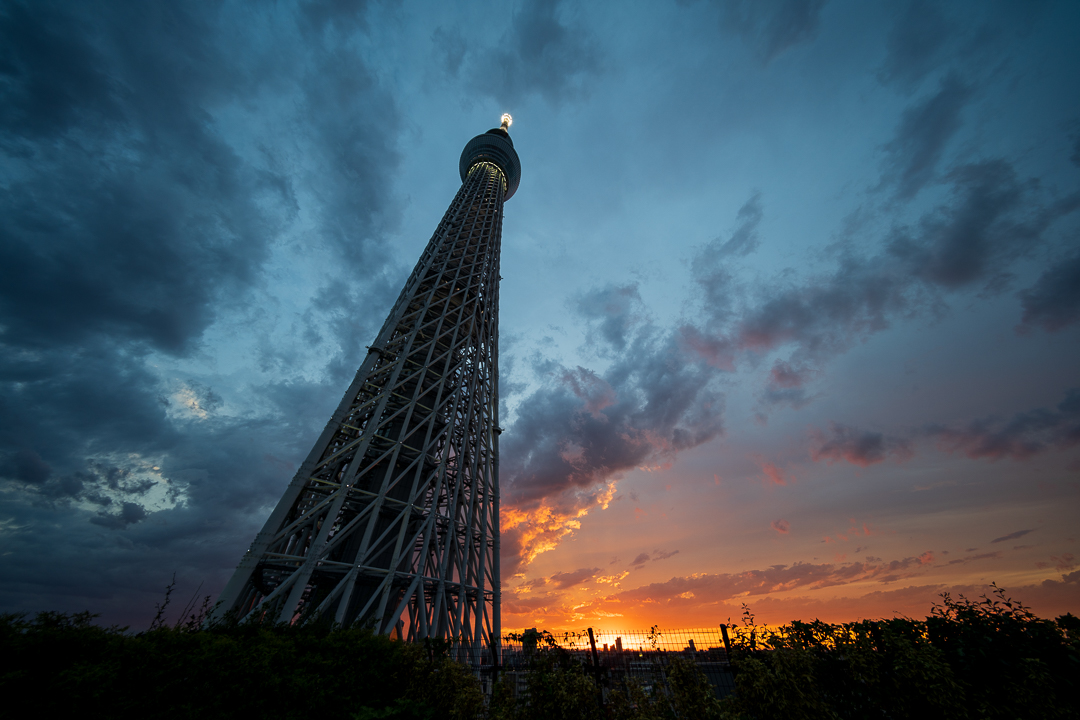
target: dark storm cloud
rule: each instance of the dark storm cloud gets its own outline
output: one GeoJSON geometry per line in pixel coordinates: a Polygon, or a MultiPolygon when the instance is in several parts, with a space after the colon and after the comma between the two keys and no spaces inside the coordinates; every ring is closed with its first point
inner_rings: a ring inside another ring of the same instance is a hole
{"type": "Polygon", "coordinates": [[[887,157],[884,183],[896,185],[896,196],[907,201],[918,193],[933,177],[946,145],[961,126],[960,113],[972,95],[972,90],[955,76],[949,76],[943,80],[936,93],[903,112],[895,137],[885,147],[887,157]]]}
{"type": "Polygon", "coordinates": [[[1016,414],[1009,419],[987,418],[974,421],[961,428],[934,426],[927,427],[924,431],[927,436],[936,440],[943,449],[949,452],[961,452],[971,459],[985,458],[992,460],[1007,459],[1024,460],[1050,449],[1064,449],[1080,445],[1080,389],[1071,389],[1055,409],[1040,408],[1016,414]]]}
{"type": "Polygon", "coordinates": [[[737,33],[751,46],[762,61],[767,64],[791,47],[812,40],[817,35],[821,11],[826,4],[826,0],[730,0],[720,4],[722,26],[728,30],[737,33]]]}
{"type": "Polygon", "coordinates": [[[2,515],[23,529],[4,533],[11,551],[0,563],[0,606],[13,609],[57,606],[47,599],[70,595],[66,610],[86,609],[83,598],[98,597],[109,619],[129,620],[132,605],[171,570],[221,586],[217,568],[231,568],[269,502],[275,501],[325,408],[337,400],[318,382],[288,380],[246,388],[261,414],[221,418],[216,413],[230,398],[192,379],[168,386],[153,368],[154,353],[182,357],[199,351],[205,329],[225,314],[242,310],[265,280],[262,272],[271,247],[297,218],[302,189],[317,246],[302,251],[330,253],[312,324],[338,332],[346,322],[328,310],[329,302],[383,302],[384,282],[361,288],[334,277],[362,266],[366,275],[381,277],[387,261],[379,236],[400,214],[384,180],[398,164],[396,105],[367,68],[353,35],[366,27],[356,4],[328,2],[266,9],[257,34],[236,31],[251,22],[250,7],[207,4],[5,3],[0,10],[0,151],[5,174],[0,200],[0,474],[2,515]],[[41,528],[65,526],[63,543],[41,528]],[[262,104],[277,92],[281,106],[262,104]]]}
{"type": "Polygon", "coordinates": [[[38,351],[33,353],[8,349],[0,363],[0,441],[8,458],[6,475],[26,482],[43,479],[45,466],[63,476],[85,469],[84,459],[95,445],[105,452],[162,452],[175,441],[177,431],[167,422],[163,398],[157,393],[157,381],[146,369],[140,356],[122,352],[106,344],[100,344],[58,352],[38,351]],[[36,473],[27,472],[26,467],[38,468],[36,473]],[[38,458],[32,464],[25,458],[38,458]]]}
{"type": "Polygon", "coordinates": [[[177,6],[160,13],[135,5],[130,13],[104,8],[81,18],[79,5],[33,11],[16,4],[2,20],[5,81],[0,105],[8,107],[0,133],[13,179],[0,197],[0,211],[6,219],[0,237],[0,309],[7,327],[4,342],[34,345],[42,339],[81,342],[97,332],[136,339],[170,352],[184,352],[213,318],[213,300],[250,281],[264,256],[269,229],[254,203],[270,189],[259,174],[246,167],[207,124],[203,107],[220,91],[229,62],[206,42],[203,23],[177,6]],[[73,90],[72,79],[95,78],[73,90]],[[101,49],[91,47],[86,38],[96,36],[101,49]],[[122,37],[117,24],[129,26],[122,37]]]}
{"type": "Polygon", "coordinates": [[[115,513],[109,513],[103,512],[92,518],[90,522],[104,527],[116,529],[124,528],[132,524],[142,521],[147,517],[147,513],[144,507],[138,503],[130,502],[123,502],[119,512],[115,513]]]}
{"type": "Polygon", "coordinates": [[[1057,262],[1042,274],[1034,286],[1020,294],[1023,311],[1021,329],[1028,329],[1038,326],[1050,332],[1057,331],[1080,320],[1080,253],[1057,262]]]}
{"type": "Polygon", "coordinates": [[[891,454],[899,462],[911,457],[913,453],[910,441],[900,438],[888,437],[881,433],[861,430],[836,423],[830,423],[829,432],[811,431],[815,446],[810,450],[813,461],[824,460],[835,462],[842,460],[863,467],[882,462],[891,454]]]}
{"type": "MultiPolygon", "coordinates": [[[[567,18],[575,9],[573,5],[557,0],[526,0],[515,12],[510,26],[493,48],[478,52],[468,71],[476,90],[501,102],[516,103],[533,94],[539,95],[553,105],[559,105],[581,93],[591,78],[601,67],[601,54],[598,41],[584,26],[567,18]]],[[[443,33],[433,38],[438,52],[452,58],[459,43],[457,34],[443,33]]]]}

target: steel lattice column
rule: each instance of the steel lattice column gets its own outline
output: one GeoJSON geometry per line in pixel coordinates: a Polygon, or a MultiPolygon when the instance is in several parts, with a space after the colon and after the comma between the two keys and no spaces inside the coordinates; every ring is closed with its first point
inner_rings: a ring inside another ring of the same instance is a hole
{"type": "Polygon", "coordinates": [[[460,165],[463,184],[432,237],[336,412],[222,593],[216,613],[293,622],[328,617],[343,625],[371,621],[379,633],[399,632],[406,639],[453,638],[464,659],[479,663],[483,647],[497,653],[500,628],[498,437],[498,306],[500,247],[503,204],[517,188],[521,168],[507,131],[509,115],[501,127],[472,139],[463,152],[460,165]]]}

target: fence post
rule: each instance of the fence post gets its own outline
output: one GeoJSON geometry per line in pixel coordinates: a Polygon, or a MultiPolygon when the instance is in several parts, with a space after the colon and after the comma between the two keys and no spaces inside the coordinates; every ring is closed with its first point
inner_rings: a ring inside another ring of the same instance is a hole
{"type": "Polygon", "coordinates": [[[600,706],[603,708],[604,704],[604,700],[603,691],[601,683],[601,671],[598,659],[598,654],[593,630],[591,627],[587,629],[591,648],[595,680],[598,692],[600,706]]]}
{"type": "Polygon", "coordinates": [[[727,660],[729,665],[731,660],[731,646],[728,633],[728,629],[726,624],[720,624],[720,627],[727,660]]]}

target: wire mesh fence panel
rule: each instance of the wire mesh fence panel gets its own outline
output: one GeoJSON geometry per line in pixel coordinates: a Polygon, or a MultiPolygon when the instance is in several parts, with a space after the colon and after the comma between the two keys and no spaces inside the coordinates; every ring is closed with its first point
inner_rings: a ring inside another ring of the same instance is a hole
{"type": "Polygon", "coordinates": [[[522,688],[534,654],[546,647],[558,647],[566,651],[585,668],[594,671],[606,690],[621,686],[632,680],[651,692],[657,690],[668,691],[668,669],[674,657],[693,662],[703,673],[720,699],[734,691],[734,680],[720,628],[664,629],[654,627],[647,631],[617,631],[593,629],[591,642],[588,631],[537,632],[533,630],[504,636],[501,651],[503,672],[512,673],[522,688]]]}

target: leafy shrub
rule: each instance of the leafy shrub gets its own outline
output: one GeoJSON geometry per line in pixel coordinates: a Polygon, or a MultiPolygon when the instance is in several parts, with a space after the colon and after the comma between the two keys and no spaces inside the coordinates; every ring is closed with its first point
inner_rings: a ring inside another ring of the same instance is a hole
{"type": "Polygon", "coordinates": [[[737,630],[731,657],[736,674],[736,693],[721,704],[725,715],[732,718],[822,718],[851,719],[871,717],[900,720],[908,718],[995,719],[1080,717],[1077,694],[1080,671],[1080,621],[1068,614],[1055,621],[1040,619],[1020,603],[1006,598],[1003,590],[994,586],[993,596],[977,601],[953,600],[947,593],[924,622],[905,618],[838,624],[793,622],[774,631],[757,627],[747,609],[743,627],[737,630]]]}
{"type": "Polygon", "coordinates": [[[396,642],[363,628],[335,629],[326,626],[232,623],[206,629],[158,626],[144,633],[128,634],[125,628],[95,626],[90,614],[39,613],[32,621],[16,615],[0,616],[0,691],[11,716],[73,716],[92,719],[137,716],[144,718],[311,718],[473,718],[484,708],[480,686],[468,669],[419,645],[396,642]]]}

